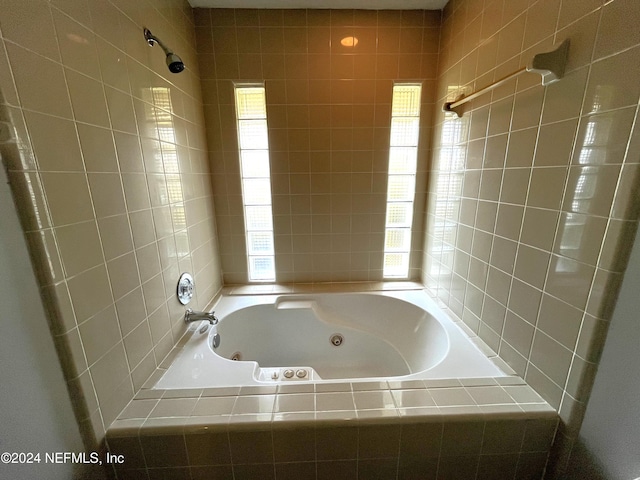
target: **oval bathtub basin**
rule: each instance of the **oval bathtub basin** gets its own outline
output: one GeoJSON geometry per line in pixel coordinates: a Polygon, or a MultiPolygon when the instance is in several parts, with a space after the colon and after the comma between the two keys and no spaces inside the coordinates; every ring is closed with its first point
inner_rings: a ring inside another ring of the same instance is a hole
{"type": "Polygon", "coordinates": [[[366,380],[489,377],[504,375],[468,338],[464,332],[421,290],[367,293],[234,296],[222,297],[215,308],[220,323],[202,335],[195,324],[189,328],[194,330],[167,371],[154,387],[164,389],[275,384],[287,382],[316,382],[341,380],[358,381],[366,380]]]}
{"type": "Polygon", "coordinates": [[[243,361],[255,361],[261,367],[309,366],[322,379],[402,376],[428,369],[438,364],[445,356],[449,348],[448,337],[443,327],[434,317],[415,305],[387,297],[362,294],[328,295],[298,298],[289,296],[279,297],[273,304],[257,305],[243,308],[229,315],[219,324],[220,346],[213,351],[221,356],[230,360],[239,351],[243,361]]]}

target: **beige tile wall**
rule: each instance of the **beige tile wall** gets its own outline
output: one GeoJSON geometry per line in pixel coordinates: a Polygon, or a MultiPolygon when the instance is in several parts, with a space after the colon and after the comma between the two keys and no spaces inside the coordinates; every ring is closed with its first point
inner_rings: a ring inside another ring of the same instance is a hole
{"type": "Polygon", "coordinates": [[[164,358],[182,332],[182,308],[175,298],[176,281],[183,270],[193,273],[197,284],[195,307],[205,307],[222,285],[207,152],[192,11],[185,1],[28,1],[8,0],[0,5],[0,83],[2,115],[1,154],[7,166],[51,322],[88,447],[102,438],[105,429],[164,358]],[[161,48],[148,48],[141,27],[147,26],[182,57],[188,69],[178,76],[168,73],[161,48]]]}
{"type": "MultiPolygon", "coordinates": [[[[183,269],[195,273],[199,291],[196,306],[202,306],[220,287],[219,264],[223,264],[227,283],[247,281],[232,93],[232,81],[264,81],[267,88],[279,281],[378,280],[381,274],[387,144],[391,85],[398,80],[423,80],[423,121],[419,176],[425,179],[432,112],[437,112],[429,194],[419,189],[416,206],[429,196],[423,275],[425,283],[553,405],[559,408],[566,425],[560,441],[570,444],[582,414],[637,217],[635,197],[639,145],[636,125],[639,88],[638,4],[632,0],[574,2],[566,0],[451,0],[443,16],[440,71],[436,83],[440,14],[417,12],[196,10],[195,21],[186,2],[10,1],[0,6],[0,83],[3,129],[2,150],[51,319],[83,426],[97,438],[165,355],[181,331],[181,308],[173,298],[175,279],[183,269]],[[567,78],[544,90],[533,75],[523,76],[471,104],[461,120],[439,114],[439,103],[505,75],[566,37],[572,41],[567,78]],[[142,40],[141,26],[148,26],[182,56],[189,69],[179,76],[168,75],[160,49],[149,49],[142,40]],[[361,39],[352,53],[338,44],[347,34],[361,39]],[[215,218],[207,157],[207,143],[214,176],[215,218]],[[216,218],[220,228],[221,260],[216,256],[216,218]],[[202,73],[203,118],[198,63],[202,73]]],[[[417,277],[421,265],[422,217],[417,207],[411,277],[417,277]]]]}
{"type": "Polygon", "coordinates": [[[444,11],[437,92],[433,160],[429,190],[423,281],[561,414],[563,427],[557,443],[568,448],[556,450],[557,463],[552,467],[561,470],[581,422],[615,298],[636,228],[638,209],[637,187],[640,150],[637,120],[640,89],[640,41],[636,24],[640,19],[640,3],[629,0],[575,2],[567,0],[451,0],[444,11]],[[463,118],[439,112],[440,103],[488,84],[528,63],[534,54],[550,49],[568,37],[571,43],[565,79],[544,89],[537,74],[526,74],[467,104],[463,118]]]}
{"type": "Polygon", "coordinates": [[[394,81],[420,81],[423,85],[422,130],[410,278],[418,278],[420,269],[427,156],[438,48],[440,12],[332,10],[195,10],[196,34],[202,80],[210,159],[213,170],[215,203],[225,283],[247,283],[247,270],[233,91],[233,82],[265,82],[266,92],[271,166],[277,278],[278,282],[381,280],[385,221],[391,93],[394,81]],[[356,47],[343,47],[340,40],[352,36],[358,39],[356,47]]]}
{"type": "Polygon", "coordinates": [[[488,420],[459,422],[447,421],[389,423],[385,425],[361,424],[348,424],[312,427],[301,422],[287,427],[263,426],[261,430],[230,431],[218,425],[209,428],[185,427],[184,433],[174,434],[158,431],[151,436],[131,437],[108,437],[112,452],[125,454],[137,468],[128,470],[117,468],[118,475],[124,478],[164,478],[217,478],[247,480],[259,479],[270,480],[303,479],[329,480],[336,478],[369,480],[399,478],[485,479],[489,480],[541,478],[557,420],[488,420]]]}
{"type": "Polygon", "coordinates": [[[496,379],[446,379],[417,381],[330,383],[286,385],[274,386],[217,388],[183,391],[143,390],[108,431],[108,446],[111,454],[124,455],[128,462],[115,466],[119,478],[218,478],[242,480],[259,480],[395,479],[517,480],[541,478],[558,422],[557,413],[536,394],[518,378],[503,377],[496,379]]]}

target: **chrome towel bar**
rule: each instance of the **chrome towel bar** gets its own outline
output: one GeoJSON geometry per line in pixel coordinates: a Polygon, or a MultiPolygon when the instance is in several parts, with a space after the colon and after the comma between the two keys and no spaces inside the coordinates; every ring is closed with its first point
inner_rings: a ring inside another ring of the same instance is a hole
{"type": "Polygon", "coordinates": [[[564,75],[570,42],[567,38],[553,51],[535,55],[530,64],[469,95],[462,95],[452,102],[445,102],[443,106],[443,112],[454,112],[459,118],[464,113],[460,107],[466,103],[496,88],[525,72],[534,73],[539,73],[542,77],[542,85],[546,86],[561,79],[564,75]]]}

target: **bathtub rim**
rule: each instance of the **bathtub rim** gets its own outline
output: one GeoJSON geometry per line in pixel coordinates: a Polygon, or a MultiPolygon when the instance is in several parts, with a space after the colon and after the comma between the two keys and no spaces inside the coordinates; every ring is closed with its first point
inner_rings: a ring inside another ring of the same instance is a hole
{"type": "MultiPolygon", "coordinates": [[[[279,428],[305,428],[311,425],[318,427],[339,426],[357,426],[387,424],[403,424],[473,420],[484,421],[499,419],[537,419],[544,418],[557,421],[558,412],[539,395],[482,341],[451,312],[451,318],[486,355],[495,355],[495,360],[508,375],[503,377],[467,378],[416,381],[410,380],[395,382],[366,382],[336,381],[325,384],[326,391],[313,393],[330,393],[332,385],[338,392],[346,386],[350,392],[366,391],[423,390],[430,392],[435,390],[489,388],[495,390],[519,389],[519,399],[514,398],[514,403],[473,405],[463,406],[454,404],[438,405],[434,407],[396,409],[390,413],[383,410],[362,410],[329,412],[325,415],[290,414],[242,415],[235,414],[195,415],[177,414],[153,417],[151,410],[132,417],[127,410],[141,410],[136,404],[161,408],[160,404],[180,400],[190,400],[196,402],[213,397],[239,397],[266,395],[295,395],[295,385],[285,385],[261,387],[221,387],[209,389],[160,390],[152,388],[172,360],[171,353],[166,357],[112,424],[105,429],[108,437],[137,437],[143,435],[155,435],[219,432],[243,430],[269,430],[279,428]]],[[[401,288],[428,292],[423,286],[406,282],[400,282],[391,285],[391,289],[401,288]]],[[[210,310],[222,294],[233,295],[232,288],[225,286],[209,304],[210,310]]],[[[186,332],[175,346],[172,352],[190,337],[191,332],[186,332]]],[[[369,290],[354,290],[352,284],[347,284],[344,293],[369,290]]],[[[247,295],[246,287],[240,287],[237,295],[247,295]]],[[[387,290],[384,288],[374,288],[374,291],[387,290]]],[[[258,293],[271,294],[272,290],[258,293]]],[[[448,308],[440,306],[448,314],[448,308]]],[[[279,293],[298,293],[288,291],[279,293]]],[[[311,293],[307,290],[299,293],[311,293]]]]}
{"type": "MultiPolygon", "coordinates": [[[[227,293],[219,296],[211,304],[209,311],[215,311],[223,318],[241,308],[277,304],[280,299],[291,300],[307,300],[311,297],[361,295],[373,295],[391,298],[396,301],[424,310],[438,322],[445,332],[450,348],[452,341],[457,352],[462,354],[462,359],[446,354],[444,359],[427,369],[396,377],[356,377],[336,379],[313,379],[297,381],[294,383],[349,383],[379,381],[398,381],[419,379],[426,374],[436,379],[455,378],[476,378],[511,375],[516,374],[507,364],[458,318],[448,308],[444,307],[423,288],[399,288],[378,290],[353,290],[326,292],[274,293],[250,294],[244,293],[235,295],[227,293]],[[500,371],[503,375],[495,375],[491,372],[479,374],[463,360],[475,359],[484,362],[487,369],[500,371]],[[447,370],[452,367],[457,370],[453,375],[447,370]],[[469,347],[478,351],[468,352],[469,347]]],[[[215,363],[205,362],[201,367],[214,377],[215,364],[221,365],[232,361],[214,353],[208,345],[203,345],[205,338],[199,338],[197,332],[201,323],[189,324],[189,329],[142,388],[174,390],[200,388],[220,388],[239,386],[266,386],[279,384],[274,382],[257,380],[256,376],[261,368],[257,362],[247,361],[245,365],[234,365],[237,374],[253,377],[241,381],[227,380],[225,385],[202,385],[193,380],[191,385],[172,387],[170,381],[164,381],[164,376],[181,354],[183,348],[191,343],[205,355],[209,356],[215,363]],[[164,386],[155,386],[163,380],[164,386]]],[[[309,367],[309,365],[292,365],[291,367],[309,367]]],[[[175,378],[179,370],[170,373],[175,378]]],[[[265,366],[264,371],[270,370],[265,366]]],[[[287,384],[293,382],[283,381],[287,384]]]]}

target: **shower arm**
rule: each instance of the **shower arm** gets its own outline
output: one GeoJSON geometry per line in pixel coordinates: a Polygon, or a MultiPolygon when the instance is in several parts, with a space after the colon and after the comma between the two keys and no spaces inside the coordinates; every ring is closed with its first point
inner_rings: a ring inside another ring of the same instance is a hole
{"type": "Polygon", "coordinates": [[[162,48],[165,53],[165,55],[170,55],[174,53],[171,49],[170,49],[161,41],[151,33],[149,29],[145,28],[144,29],[144,35],[147,42],[151,47],[155,45],[156,43],[162,48]]]}

